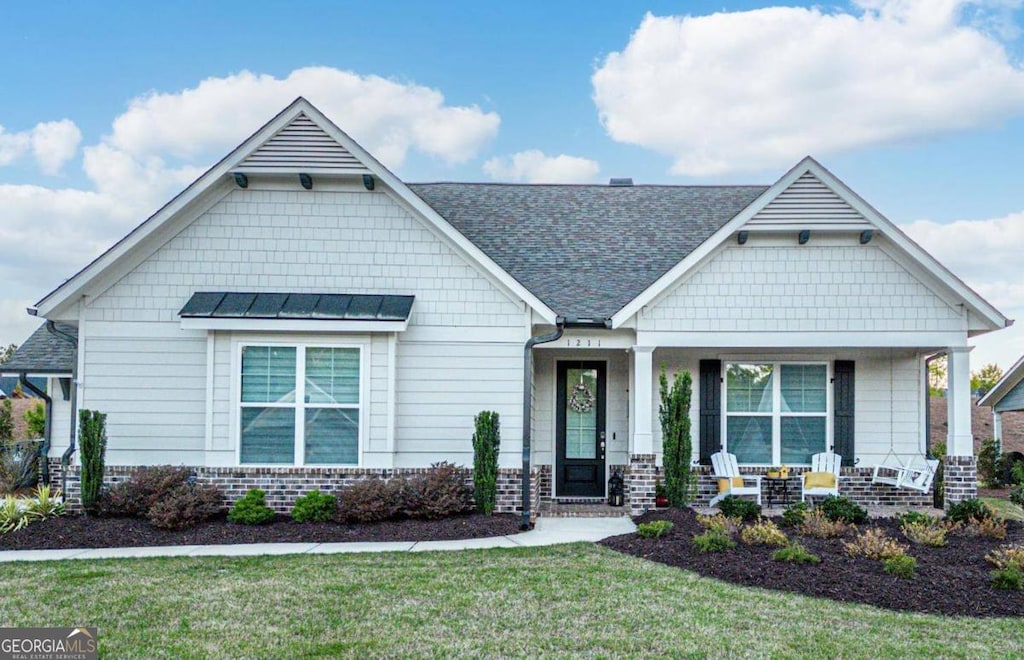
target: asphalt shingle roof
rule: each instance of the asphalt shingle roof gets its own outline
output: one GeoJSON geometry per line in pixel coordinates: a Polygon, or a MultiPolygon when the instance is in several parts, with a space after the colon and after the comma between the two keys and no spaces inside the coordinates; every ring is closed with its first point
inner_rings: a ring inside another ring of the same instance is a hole
{"type": "Polygon", "coordinates": [[[474,184],[470,183],[409,184],[410,188],[465,236],[559,315],[581,318],[608,318],[656,281],[766,190],[768,186],[647,186],[474,184]]]}
{"type": "MultiPolygon", "coordinates": [[[[60,374],[64,373],[71,374],[77,358],[75,348],[71,344],[48,331],[44,323],[21,345],[10,359],[0,366],[0,373],[18,373],[22,372],[33,373],[60,374]]],[[[77,338],[78,332],[77,324],[55,323],[57,329],[77,338]]]]}

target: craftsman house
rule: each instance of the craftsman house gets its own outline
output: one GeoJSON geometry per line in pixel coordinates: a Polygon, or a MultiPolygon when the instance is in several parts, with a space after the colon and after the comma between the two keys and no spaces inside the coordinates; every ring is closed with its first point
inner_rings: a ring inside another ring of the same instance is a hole
{"type": "MultiPolygon", "coordinates": [[[[807,157],[769,186],[648,186],[617,179],[606,185],[409,184],[401,181],[307,101],[298,99],[149,219],[29,310],[54,326],[41,326],[2,372],[48,377],[52,417],[48,436],[49,478],[76,493],[73,411],[88,408],[108,413],[108,474],[114,479],[138,465],[185,464],[233,496],[260,486],[278,507],[293,493],[375,475],[387,476],[445,460],[471,466],[473,417],[483,409],[500,412],[502,426],[500,508],[508,512],[552,498],[603,498],[611,471],[625,472],[628,502],[635,512],[651,505],[661,452],[657,381],[660,369],[693,374],[693,454],[704,463],[723,447],[749,472],[784,463],[798,470],[814,455],[833,448],[845,461],[839,490],[864,503],[927,503],[931,495],[871,482],[872,465],[888,461],[922,461],[926,453],[926,358],[942,351],[950,357],[946,485],[958,500],[974,483],[968,339],[1012,323],[816,161],[807,157]],[[524,473],[530,498],[519,498],[524,473]]],[[[710,475],[700,491],[705,500],[713,493],[710,475]]]]}

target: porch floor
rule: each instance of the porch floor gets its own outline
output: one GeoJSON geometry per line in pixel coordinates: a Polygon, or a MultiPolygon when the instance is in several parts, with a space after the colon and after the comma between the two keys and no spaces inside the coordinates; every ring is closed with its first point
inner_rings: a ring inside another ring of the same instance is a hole
{"type": "MultiPolygon", "coordinates": [[[[945,514],[944,510],[932,507],[910,506],[866,506],[865,508],[871,518],[892,518],[911,511],[923,513],[935,517],[941,517],[945,514]]],[[[765,517],[776,517],[781,516],[787,507],[781,506],[768,507],[764,506],[761,511],[765,517]]],[[[694,510],[700,514],[714,514],[719,512],[718,507],[694,506],[694,510]]]]}

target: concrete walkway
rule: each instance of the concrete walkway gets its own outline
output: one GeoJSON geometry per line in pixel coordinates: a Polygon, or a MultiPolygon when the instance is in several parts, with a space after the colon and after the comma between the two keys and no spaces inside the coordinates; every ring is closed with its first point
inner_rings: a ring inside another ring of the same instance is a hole
{"type": "Polygon", "coordinates": [[[583,541],[594,542],[612,536],[634,532],[636,528],[631,519],[624,516],[615,518],[538,518],[534,530],[514,535],[449,541],[399,542],[296,543],[278,543],[222,545],[160,546],[113,548],[0,551],[0,562],[29,561],[43,561],[67,559],[92,559],[203,556],[218,556],[233,557],[266,555],[446,551],[474,549],[529,547],[545,546],[583,541]]]}

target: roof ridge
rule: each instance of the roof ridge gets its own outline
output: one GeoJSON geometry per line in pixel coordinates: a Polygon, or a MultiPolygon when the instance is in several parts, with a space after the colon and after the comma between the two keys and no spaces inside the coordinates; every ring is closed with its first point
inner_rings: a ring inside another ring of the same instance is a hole
{"type": "Polygon", "coordinates": [[[649,183],[618,186],[599,183],[534,183],[500,182],[450,181],[429,181],[427,182],[405,182],[409,186],[426,186],[449,185],[474,186],[494,186],[532,188],[551,187],[566,187],[612,189],[651,188],[768,188],[771,184],[667,184],[649,183]]]}

